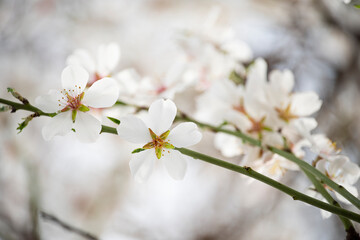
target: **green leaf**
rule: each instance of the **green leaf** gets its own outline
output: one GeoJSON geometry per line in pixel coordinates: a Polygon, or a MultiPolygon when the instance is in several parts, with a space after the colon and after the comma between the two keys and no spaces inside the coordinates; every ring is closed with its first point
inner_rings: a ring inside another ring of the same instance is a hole
{"type": "Polygon", "coordinates": [[[133,149],[132,154],[141,152],[147,149],[139,148],[138,148],[134,150],[133,149]]]}
{"type": "Polygon", "coordinates": [[[113,122],[118,125],[120,124],[120,120],[117,119],[112,117],[106,117],[113,122]]]}
{"type": "Polygon", "coordinates": [[[360,9],[360,4],[356,4],[352,6],[355,6],[353,7],[360,9]]]}
{"type": "Polygon", "coordinates": [[[25,98],[21,96],[18,92],[11,88],[7,88],[7,91],[11,93],[13,96],[14,97],[19,100],[24,104],[29,104],[29,101],[25,98]]]}
{"type": "Polygon", "coordinates": [[[28,125],[28,121],[24,120],[26,121],[24,121],[20,123],[18,123],[18,127],[15,129],[19,130],[18,134],[22,132],[23,129],[28,125]]]}
{"type": "Polygon", "coordinates": [[[24,121],[18,124],[17,130],[19,130],[18,134],[22,132],[22,131],[34,117],[38,117],[41,116],[37,113],[33,113],[35,114],[32,114],[25,118],[24,119],[23,117],[24,121]]]}

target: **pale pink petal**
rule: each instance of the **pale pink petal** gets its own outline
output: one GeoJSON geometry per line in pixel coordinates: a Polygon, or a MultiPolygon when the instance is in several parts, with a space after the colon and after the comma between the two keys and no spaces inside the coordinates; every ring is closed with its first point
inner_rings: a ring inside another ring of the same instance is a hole
{"type": "Polygon", "coordinates": [[[313,92],[305,92],[303,93],[297,93],[292,95],[291,107],[291,111],[294,115],[301,116],[308,116],[316,112],[321,108],[322,102],[317,94],[313,92]]]}
{"type": "Polygon", "coordinates": [[[77,49],[73,54],[69,56],[66,60],[67,65],[79,65],[83,67],[90,73],[94,73],[95,71],[95,64],[93,58],[86,49],[77,49]]]}
{"type": "Polygon", "coordinates": [[[202,136],[201,132],[199,131],[197,126],[195,123],[189,122],[184,122],[186,123],[181,123],[171,130],[169,135],[167,139],[170,143],[176,147],[186,147],[191,146],[196,144],[201,140],[202,136]]]}
{"type": "Polygon", "coordinates": [[[119,96],[119,88],[115,80],[111,78],[104,78],[100,80],[95,82],[87,91],[85,91],[84,97],[82,101],[82,103],[88,106],[96,108],[102,108],[109,107],[115,104],[119,96]]]}
{"type": "Polygon", "coordinates": [[[63,95],[58,91],[56,90],[50,90],[49,93],[38,97],[35,100],[35,106],[41,110],[45,112],[50,113],[56,112],[64,108],[65,107],[62,103],[61,105],[58,100],[60,100],[63,95]]]}
{"type": "Polygon", "coordinates": [[[181,180],[183,179],[186,172],[187,166],[186,157],[176,150],[167,150],[171,153],[164,154],[164,156],[162,157],[164,165],[168,172],[171,177],[176,180],[181,180]]]}
{"type": "Polygon", "coordinates": [[[148,127],[145,124],[142,120],[136,117],[132,116],[128,116],[120,118],[121,123],[120,124],[117,128],[118,135],[125,140],[134,143],[144,144],[149,142],[152,141],[148,127]]]}
{"type": "Polygon", "coordinates": [[[139,182],[143,182],[147,180],[152,172],[154,164],[156,160],[156,156],[154,150],[155,149],[150,149],[137,153],[133,154],[129,164],[131,173],[135,179],[135,180],[139,182]]]}
{"type": "Polygon", "coordinates": [[[67,111],[59,114],[50,119],[48,123],[44,126],[42,130],[42,134],[45,140],[47,141],[51,140],[54,136],[58,135],[62,136],[65,135],[70,132],[73,124],[72,122],[71,115],[71,111],[67,111]]]}
{"type": "Polygon", "coordinates": [[[152,129],[157,135],[161,135],[164,132],[170,129],[171,126],[177,113],[177,109],[176,106],[173,101],[169,100],[170,99],[166,100],[161,99],[154,101],[151,105],[148,112],[148,121],[147,123],[148,127],[152,129]]]}
{"type": "Polygon", "coordinates": [[[82,67],[78,65],[70,65],[65,68],[62,72],[61,78],[62,82],[62,87],[67,90],[73,90],[79,93],[83,92],[86,86],[89,79],[89,73],[82,67]]]}
{"type": "Polygon", "coordinates": [[[100,121],[93,116],[88,113],[80,112],[82,111],[77,111],[76,119],[75,121],[74,128],[76,132],[76,134],[79,140],[83,142],[92,142],[96,141],[99,136],[101,129],[101,125],[100,121]]]}

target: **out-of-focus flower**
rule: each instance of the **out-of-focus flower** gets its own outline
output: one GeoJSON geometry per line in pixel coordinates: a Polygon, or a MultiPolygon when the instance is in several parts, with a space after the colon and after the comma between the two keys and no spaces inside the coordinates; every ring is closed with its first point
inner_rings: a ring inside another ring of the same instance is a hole
{"type": "Polygon", "coordinates": [[[36,105],[42,110],[51,113],[57,112],[56,116],[52,117],[44,127],[42,133],[45,140],[49,140],[58,135],[64,135],[68,133],[74,128],[76,134],[81,141],[88,142],[95,141],[100,133],[101,127],[100,121],[88,113],[90,107],[95,108],[103,108],[112,106],[118,98],[119,90],[115,81],[111,78],[104,78],[94,83],[90,88],[86,89],[86,86],[89,79],[89,75],[87,71],[78,65],[67,66],[63,71],[61,76],[62,86],[63,90],[50,90],[48,94],[41,96],[36,99],[36,105]]]}
{"type": "Polygon", "coordinates": [[[295,171],[299,170],[299,167],[294,163],[276,154],[271,154],[270,158],[267,158],[259,160],[254,163],[254,168],[259,172],[265,175],[270,176],[274,179],[278,180],[289,170],[295,171]]]}
{"type": "Polygon", "coordinates": [[[177,180],[183,179],[186,171],[186,157],[173,148],[178,147],[188,147],[198,143],[201,139],[202,135],[198,130],[196,124],[189,122],[181,123],[171,130],[169,130],[175,118],[177,111],[175,104],[170,100],[159,99],[152,103],[150,107],[147,115],[144,121],[134,116],[129,116],[120,118],[121,123],[117,129],[119,136],[130,142],[140,144],[144,144],[140,151],[134,154],[130,162],[130,170],[134,177],[140,182],[148,179],[152,171],[156,159],[162,159],[165,166],[170,176],[177,180]]]}
{"type": "Polygon", "coordinates": [[[230,28],[217,28],[216,23],[221,11],[219,7],[213,7],[204,23],[197,29],[186,29],[178,38],[178,42],[186,54],[189,64],[187,69],[184,73],[184,78],[191,79],[197,90],[203,91],[211,87],[214,82],[228,77],[232,71],[236,71],[239,73],[244,73],[245,69],[242,63],[251,61],[253,57],[250,47],[245,43],[235,38],[234,31],[230,28]]]}
{"type": "Polygon", "coordinates": [[[101,79],[105,77],[111,77],[115,68],[118,63],[120,56],[120,50],[119,46],[115,43],[111,43],[109,44],[103,44],[98,47],[96,54],[93,54],[89,51],[85,49],[78,49],[74,51],[74,53],[69,56],[66,61],[68,65],[80,65],[88,71],[90,75],[90,79],[87,86],[90,86],[96,81],[101,79]]]}
{"type": "Polygon", "coordinates": [[[321,108],[322,102],[319,98],[317,94],[313,92],[291,93],[294,85],[294,77],[292,72],[288,70],[281,71],[275,70],[270,73],[269,78],[269,82],[267,90],[268,95],[267,99],[269,103],[276,111],[279,118],[287,123],[294,119],[308,116],[316,112],[321,108]]]}
{"type": "MultiPolygon", "coordinates": [[[[357,197],[358,193],[357,189],[353,186],[358,180],[360,176],[360,169],[358,165],[350,161],[349,158],[343,155],[339,155],[332,157],[329,161],[324,159],[317,162],[316,167],[318,169],[322,172],[332,180],[342,186],[346,189],[352,194],[357,197]]],[[[335,192],[336,197],[341,201],[349,204],[349,201],[347,200],[341,195],[335,192]]]]}
{"type": "Polygon", "coordinates": [[[189,79],[183,76],[184,71],[187,69],[186,61],[180,57],[168,70],[162,77],[154,78],[156,77],[142,77],[137,73],[135,69],[126,69],[120,72],[114,76],[119,84],[121,90],[120,100],[130,103],[141,105],[148,105],[148,103],[160,98],[174,99],[176,93],[181,92],[187,88],[191,83],[189,79]]]}

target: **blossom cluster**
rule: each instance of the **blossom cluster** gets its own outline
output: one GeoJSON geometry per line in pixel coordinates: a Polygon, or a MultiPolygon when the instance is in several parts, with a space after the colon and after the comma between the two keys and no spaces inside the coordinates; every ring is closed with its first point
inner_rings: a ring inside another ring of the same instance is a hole
{"type": "MultiPolygon", "coordinates": [[[[311,116],[320,109],[322,102],[316,92],[293,92],[295,82],[293,73],[289,70],[273,70],[268,73],[268,67],[266,61],[260,58],[253,60],[251,49],[243,42],[236,39],[231,29],[219,33],[214,24],[218,14],[215,9],[200,31],[186,29],[180,33],[177,40],[181,50],[173,65],[160,77],[142,76],[133,68],[116,71],[120,55],[120,47],[114,43],[99,46],[96,55],[85,49],[77,49],[67,60],[68,67],[64,69],[61,77],[63,90],[59,91],[52,90],[46,95],[39,97],[36,101],[38,107],[46,112],[58,113],[43,129],[43,135],[46,141],[57,135],[63,135],[73,130],[81,141],[95,141],[101,132],[101,115],[107,115],[103,108],[110,108],[118,101],[140,106],[150,106],[148,113],[133,115],[119,116],[120,124],[117,128],[118,133],[124,140],[142,145],[134,151],[130,166],[131,172],[140,181],[147,179],[152,171],[156,159],[161,159],[169,173],[175,179],[182,179],[186,171],[186,158],[176,148],[192,146],[201,140],[201,134],[194,123],[182,123],[171,129],[173,122],[177,114],[176,102],[177,96],[190,90],[195,94],[187,103],[196,107],[190,114],[196,119],[221,128],[242,132],[260,141],[263,147],[249,145],[239,138],[223,133],[215,133],[214,146],[226,157],[241,157],[241,163],[275,179],[280,179],[288,170],[295,171],[299,170],[298,166],[284,158],[265,149],[269,145],[292,153],[299,158],[305,159],[306,155],[304,148],[308,148],[316,155],[312,162],[313,166],[357,196],[357,191],[354,185],[360,177],[360,168],[343,155],[333,142],[324,135],[311,133],[317,126],[317,121],[311,116]]],[[[340,201],[347,202],[343,197],[336,195],[340,201]]]]}

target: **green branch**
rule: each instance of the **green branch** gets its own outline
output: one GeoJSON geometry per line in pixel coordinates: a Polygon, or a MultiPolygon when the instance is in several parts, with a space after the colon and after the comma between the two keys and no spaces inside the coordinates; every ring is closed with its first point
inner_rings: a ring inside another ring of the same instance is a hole
{"type": "Polygon", "coordinates": [[[56,113],[46,113],[28,103],[29,104],[22,104],[11,101],[4,99],[0,98],[0,103],[5,104],[11,106],[12,110],[12,112],[14,112],[18,110],[23,110],[32,112],[40,114],[38,115],[40,116],[47,116],[52,117],[56,115],[56,113]]]}
{"type": "Polygon", "coordinates": [[[197,152],[184,148],[175,148],[183,154],[218,166],[237,172],[255,179],[275,188],[285,193],[290,196],[295,200],[298,200],[309,204],[322,209],[353,220],[360,223],[360,215],[350,211],[344,209],[337,206],[331,205],[306,195],[295,190],[274,180],[259,173],[255,171],[249,167],[242,167],[219,159],[197,152]]]}
{"type": "MultiPolygon", "coordinates": [[[[260,174],[248,167],[242,167],[196,152],[186,149],[177,149],[184,154],[207,162],[251,177],[267,184],[293,197],[294,200],[299,200],[309,204],[350,219],[360,222],[360,215],[350,211],[341,208],[333,202],[332,205],[326,203],[310,197],[284,185],[272,179],[260,174]]],[[[360,200],[358,199],[341,186],[337,184],[309,164],[298,158],[292,154],[276,148],[268,146],[267,149],[295,163],[301,167],[306,174],[310,174],[310,179],[312,174],[320,179],[321,183],[324,183],[336,191],[347,199],[357,207],[360,208],[360,200]]],[[[244,134],[239,131],[232,131],[197,121],[180,112],[176,118],[176,120],[193,122],[200,127],[208,129],[215,132],[222,132],[240,138],[245,142],[258,147],[265,148],[260,141],[244,134]]],[[[12,107],[12,111],[21,110],[31,111],[40,115],[41,116],[47,116],[51,117],[57,114],[55,113],[46,113],[35,107],[29,104],[21,104],[3,99],[0,98],[0,103],[8,105],[12,107]]],[[[106,133],[117,134],[116,128],[102,125],[101,133],[106,133]]],[[[147,107],[139,107],[131,105],[139,110],[143,110],[147,107]]],[[[127,105],[126,103],[118,102],[119,105],[127,105]]],[[[348,228],[351,228],[349,224],[344,222],[348,228]]]]}
{"type": "Polygon", "coordinates": [[[279,149],[274,147],[268,146],[266,147],[262,146],[261,141],[258,140],[244,134],[239,131],[235,131],[224,129],[220,127],[216,127],[208,124],[197,121],[189,117],[184,114],[180,113],[176,120],[185,121],[190,121],[196,123],[200,127],[208,129],[215,132],[222,132],[237,137],[250,144],[256,146],[260,147],[264,149],[267,149],[274,153],[279,155],[293,162],[299,166],[303,170],[305,170],[310,173],[319,178],[321,182],[327,185],[340,194],[360,210],[360,200],[353,195],[342,186],[337,184],[317,169],[312,166],[306,162],[298,158],[294,154],[279,149]]]}
{"type": "MultiPolygon", "coordinates": [[[[341,207],[339,203],[335,200],[333,198],[320,182],[310,173],[306,170],[302,169],[303,171],[311,182],[312,182],[314,186],[316,191],[322,195],[327,201],[330,204],[339,207],[341,207]]],[[[341,216],[339,216],[339,217],[343,224],[346,231],[347,231],[354,226],[352,224],[348,219],[341,216]]]]}

